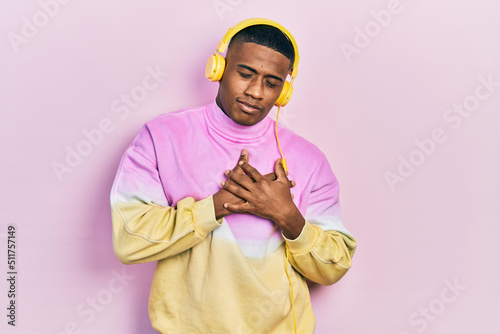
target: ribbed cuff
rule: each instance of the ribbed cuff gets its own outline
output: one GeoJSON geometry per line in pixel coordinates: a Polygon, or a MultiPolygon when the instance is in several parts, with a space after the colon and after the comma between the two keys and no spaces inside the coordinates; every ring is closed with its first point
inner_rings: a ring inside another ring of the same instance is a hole
{"type": "Polygon", "coordinates": [[[204,238],[211,232],[221,225],[223,218],[216,220],[215,214],[215,210],[213,200],[213,194],[207,197],[194,203],[192,211],[193,215],[194,222],[194,226],[197,232],[204,238]]]}
{"type": "Polygon", "coordinates": [[[297,238],[292,240],[287,238],[282,234],[288,246],[291,253],[299,254],[304,253],[308,251],[313,247],[317,240],[319,236],[319,232],[317,228],[316,228],[306,220],[303,228],[301,232],[297,238]]]}

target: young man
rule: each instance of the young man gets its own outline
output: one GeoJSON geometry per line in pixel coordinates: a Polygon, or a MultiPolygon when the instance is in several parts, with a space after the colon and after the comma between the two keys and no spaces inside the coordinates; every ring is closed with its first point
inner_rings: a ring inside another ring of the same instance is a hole
{"type": "Polygon", "coordinates": [[[163,333],[314,333],[315,324],[306,279],[325,285],[334,284],[348,271],[357,243],[343,226],[339,214],[338,183],[324,154],[314,145],[282,126],[278,130],[280,141],[286,153],[289,173],[282,166],[274,131],[274,121],[267,116],[278,98],[293,64],[296,52],[285,34],[271,24],[252,25],[239,31],[231,40],[226,56],[226,63],[215,102],[203,107],[182,110],[162,115],[146,123],[122,158],[111,193],[114,249],[119,259],[126,264],[158,261],[150,293],[149,312],[153,328],[163,333]]]}

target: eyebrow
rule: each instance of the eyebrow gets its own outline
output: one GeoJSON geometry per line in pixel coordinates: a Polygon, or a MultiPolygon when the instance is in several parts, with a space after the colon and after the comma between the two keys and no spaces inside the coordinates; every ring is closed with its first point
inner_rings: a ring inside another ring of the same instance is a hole
{"type": "MultiPolygon", "coordinates": [[[[239,64],[236,66],[244,68],[256,74],[258,74],[258,71],[251,67],[243,64],[239,64]]],[[[284,81],[283,79],[277,76],[270,74],[269,74],[265,76],[267,76],[273,78],[282,82],[284,81]]]]}

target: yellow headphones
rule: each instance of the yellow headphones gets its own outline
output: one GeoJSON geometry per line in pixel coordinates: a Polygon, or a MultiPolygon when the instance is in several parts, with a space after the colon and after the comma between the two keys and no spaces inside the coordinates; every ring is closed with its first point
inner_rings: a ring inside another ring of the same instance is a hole
{"type": "Polygon", "coordinates": [[[298,64],[300,57],[299,58],[298,48],[294,38],[286,28],[274,21],[262,18],[253,18],[242,21],[228,30],[221,41],[220,41],[214,54],[210,56],[207,62],[205,70],[205,76],[211,81],[218,81],[222,78],[225,68],[226,61],[224,57],[219,54],[225,51],[232,37],[237,33],[247,27],[255,25],[267,25],[275,27],[279,29],[287,36],[293,47],[295,55],[293,66],[289,74],[291,78],[290,82],[286,81],[285,82],[281,92],[275,104],[278,108],[275,127],[276,138],[282,159],[282,164],[285,171],[287,171],[287,165],[279,141],[277,127],[280,108],[288,103],[293,93],[293,82],[298,72],[298,64]]]}
{"type": "Polygon", "coordinates": [[[292,85],[294,80],[297,75],[298,69],[299,55],[297,45],[293,37],[286,28],[274,21],[262,18],[250,18],[239,23],[232,28],[229,28],[222,40],[220,41],[214,54],[210,56],[207,62],[205,70],[205,76],[211,81],[218,81],[222,78],[225,68],[225,58],[219,54],[225,51],[232,37],[237,33],[245,28],[255,25],[267,25],[275,27],[281,30],[289,39],[294,49],[295,57],[292,69],[289,74],[291,78],[291,82],[285,81],[283,88],[275,104],[277,107],[285,106],[289,101],[293,93],[293,89],[292,85]]]}

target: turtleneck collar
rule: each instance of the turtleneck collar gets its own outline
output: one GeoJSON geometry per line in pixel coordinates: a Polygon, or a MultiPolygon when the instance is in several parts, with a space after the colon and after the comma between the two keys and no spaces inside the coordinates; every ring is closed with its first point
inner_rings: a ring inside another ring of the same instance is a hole
{"type": "Polygon", "coordinates": [[[272,130],[271,128],[273,121],[268,115],[258,123],[250,126],[241,125],[235,122],[221,110],[214,100],[207,108],[207,117],[209,121],[209,125],[213,128],[216,133],[225,139],[234,142],[244,143],[260,141],[268,132],[272,130]]]}

